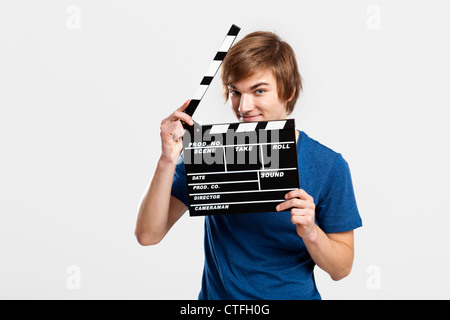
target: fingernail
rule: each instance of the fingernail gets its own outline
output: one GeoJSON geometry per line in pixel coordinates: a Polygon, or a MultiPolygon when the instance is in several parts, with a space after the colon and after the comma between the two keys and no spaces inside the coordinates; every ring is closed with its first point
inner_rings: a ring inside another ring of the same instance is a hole
{"type": "Polygon", "coordinates": [[[277,212],[278,211],[280,210],[280,206],[278,205],[276,208],[277,212]]]}

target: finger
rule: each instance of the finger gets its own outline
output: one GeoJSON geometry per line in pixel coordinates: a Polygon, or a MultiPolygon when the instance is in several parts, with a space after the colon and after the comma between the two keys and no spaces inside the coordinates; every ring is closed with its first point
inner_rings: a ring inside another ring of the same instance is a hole
{"type": "Polygon", "coordinates": [[[311,211],[312,210],[306,209],[293,208],[290,210],[292,218],[293,217],[296,216],[311,216],[313,215],[311,211]]]}
{"type": "Polygon", "coordinates": [[[292,205],[290,206],[289,207],[289,203],[291,203],[291,200],[288,201],[285,201],[276,206],[276,210],[279,211],[283,211],[288,209],[293,206],[292,205]]]}
{"type": "Polygon", "coordinates": [[[312,198],[305,190],[301,189],[296,189],[287,193],[285,197],[287,199],[291,199],[297,197],[303,200],[313,200],[313,196],[312,198]]]}
{"type": "Polygon", "coordinates": [[[312,223],[311,218],[307,216],[292,216],[291,219],[291,221],[293,224],[306,226],[312,223]]]}
{"type": "Polygon", "coordinates": [[[282,211],[287,210],[291,208],[297,207],[298,208],[303,208],[304,204],[301,199],[295,198],[283,202],[279,204],[276,208],[277,211],[282,211]]]}
{"type": "Polygon", "coordinates": [[[180,119],[184,121],[189,124],[193,124],[192,117],[183,112],[186,109],[190,102],[190,100],[187,100],[184,104],[166,118],[162,120],[161,125],[166,124],[164,123],[176,121],[180,119]],[[184,118],[187,116],[189,118],[184,118]]]}
{"type": "Polygon", "coordinates": [[[177,128],[174,132],[172,136],[172,139],[176,142],[178,142],[184,135],[186,131],[182,126],[181,128],[177,128]]]}
{"type": "Polygon", "coordinates": [[[172,115],[173,122],[174,121],[180,120],[185,122],[189,124],[189,125],[193,125],[194,123],[192,117],[185,113],[177,110],[172,115]]]}
{"type": "Polygon", "coordinates": [[[300,190],[300,199],[314,201],[313,197],[308,194],[305,190],[301,189],[298,189],[300,190]]]}
{"type": "Polygon", "coordinates": [[[174,133],[179,131],[182,129],[183,129],[180,122],[170,122],[166,124],[161,128],[161,135],[165,140],[169,141],[173,139],[174,139],[174,133]]]}
{"type": "Polygon", "coordinates": [[[285,195],[285,199],[290,199],[300,197],[300,189],[297,189],[293,190],[289,192],[285,195]]]}
{"type": "Polygon", "coordinates": [[[190,103],[191,100],[189,98],[181,107],[176,110],[179,111],[183,111],[187,108],[190,103]]]}
{"type": "Polygon", "coordinates": [[[307,221],[306,220],[304,216],[291,216],[291,219],[292,223],[297,224],[303,224],[307,221]]]}

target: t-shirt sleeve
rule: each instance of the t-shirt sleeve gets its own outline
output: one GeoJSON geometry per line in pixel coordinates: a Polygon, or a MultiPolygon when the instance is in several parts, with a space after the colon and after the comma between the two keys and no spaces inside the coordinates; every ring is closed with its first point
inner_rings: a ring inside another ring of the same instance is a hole
{"type": "Polygon", "coordinates": [[[185,204],[188,209],[189,207],[189,203],[187,189],[185,169],[184,160],[184,154],[182,153],[179,158],[176,167],[172,184],[171,195],[181,201],[185,204]]]}
{"type": "Polygon", "coordinates": [[[325,233],[331,233],[344,232],[352,230],[362,226],[362,221],[357,206],[349,166],[341,154],[338,154],[327,181],[328,191],[323,198],[318,201],[316,208],[316,219],[319,226],[325,233]]]}

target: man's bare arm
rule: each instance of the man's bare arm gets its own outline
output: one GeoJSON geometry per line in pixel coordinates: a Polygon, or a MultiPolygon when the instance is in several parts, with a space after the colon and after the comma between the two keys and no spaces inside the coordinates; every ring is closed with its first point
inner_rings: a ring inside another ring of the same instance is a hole
{"type": "Polygon", "coordinates": [[[311,257],[318,266],[329,274],[332,279],[337,281],[347,276],[350,272],[352,267],[354,256],[354,246],[353,231],[326,234],[315,223],[315,207],[314,200],[304,189],[297,189],[286,194],[286,201],[277,206],[277,210],[280,211],[291,208],[291,220],[296,226],[298,235],[302,238],[305,245],[311,257]]]}
{"type": "Polygon", "coordinates": [[[138,242],[142,245],[153,245],[159,243],[164,237],[170,229],[179,219],[187,209],[183,203],[171,195],[171,191],[174,174],[176,166],[176,162],[182,151],[182,138],[184,131],[180,119],[191,125],[193,124],[192,118],[183,112],[189,104],[189,99],[186,103],[161,122],[161,142],[162,152],[159,160],[152,180],[144,195],[139,208],[135,232],[138,242]]]}

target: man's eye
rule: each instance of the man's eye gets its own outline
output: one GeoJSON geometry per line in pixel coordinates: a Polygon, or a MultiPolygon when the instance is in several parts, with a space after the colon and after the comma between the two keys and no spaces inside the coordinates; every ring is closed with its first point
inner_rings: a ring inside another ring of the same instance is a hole
{"type": "Polygon", "coordinates": [[[266,91],[262,89],[259,89],[255,91],[256,94],[261,95],[266,91]]]}
{"type": "Polygon", "coordinates": [[[238,95],[241,93],[235,90],[232,90],[229,92],[233,95],[238,95]]]}

